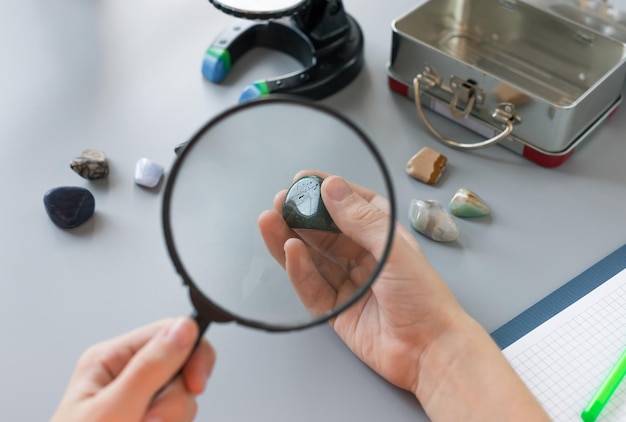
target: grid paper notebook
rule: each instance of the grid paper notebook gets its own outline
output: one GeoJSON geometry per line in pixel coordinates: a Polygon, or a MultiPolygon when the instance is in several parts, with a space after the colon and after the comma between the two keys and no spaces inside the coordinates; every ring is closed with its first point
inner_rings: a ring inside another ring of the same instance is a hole
{"type": "MultiPolygon", "coordinates": [[[[626,348],[626,244],[619,249],[496,331],[492,335],[512,365],[552,418],[556,421],[581,421],[580,414],[626,348]]],[[[617,389],[598,418],[598,422],[626,421],[626,380],[617,389]]]]}

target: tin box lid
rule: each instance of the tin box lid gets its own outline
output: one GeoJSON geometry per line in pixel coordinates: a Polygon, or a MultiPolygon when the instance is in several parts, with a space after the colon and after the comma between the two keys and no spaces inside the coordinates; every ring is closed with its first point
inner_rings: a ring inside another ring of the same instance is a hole
{"type": "Polygon", "coordinates": [[[525,2],[543,10],[584,26],[589,29],[606,37],[614,39],[626,45],[626,12],[620,10],[613,5],[607,0],[525,0],[525,2]]]}

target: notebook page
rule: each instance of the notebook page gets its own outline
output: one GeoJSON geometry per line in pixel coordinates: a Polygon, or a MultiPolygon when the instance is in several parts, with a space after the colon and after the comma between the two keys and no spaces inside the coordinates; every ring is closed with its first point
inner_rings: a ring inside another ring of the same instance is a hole
{"type": "MultiPolygon", "coordinates": [[[[610,279],[503,350],[504,354],[521,377],[555,421],[581,421],[580,414],[626,348],[626,268],[610,279]]],[[[626,379],[620,385],[598,418],[598,422],[626,421],[626,379]]]]}

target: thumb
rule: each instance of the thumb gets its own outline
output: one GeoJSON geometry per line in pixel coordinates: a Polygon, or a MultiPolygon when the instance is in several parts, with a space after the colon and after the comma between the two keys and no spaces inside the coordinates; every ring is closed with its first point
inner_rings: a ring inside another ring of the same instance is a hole
{"type": "Polygon", "coordinates": [[[322,184],[322,197],[327,210],[342,233],[377,257],[381,256],[388,241],[390,230],[393,223],[388,215],[354,191],[343,178],[336,176],[329,176],[322,184]]]}
{"type": "Polygon", "coordinates": [[[118,408],[125,408],[123,414],[143,414],[153,399],[156,393],[164,387],[177,373],[183,366],[192,351],[197,340],[198,328],[193,319],[182,317],[175,320],[159,332],[134,355],[111,386],[118,401],[118,408]]]}

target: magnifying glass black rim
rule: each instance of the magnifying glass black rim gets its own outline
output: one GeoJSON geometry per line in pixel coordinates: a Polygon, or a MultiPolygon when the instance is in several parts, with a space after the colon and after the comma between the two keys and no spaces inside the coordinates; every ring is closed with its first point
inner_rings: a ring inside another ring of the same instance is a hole
{"type": "Polygon", "coordinates": [[[215,7],[225,13],[240,18],[261,20],[278,19],[283,17],[290,16],[300,11],[309,6],[310,0],[302,0],[291,6],[280,9],[273,9],[265,11],[253,10],[245,10],[234,7],[224,3],[223,1],[217,0],[208,0],[215,7]]]}
{"type": "MultiPolygon", "coordinates": [[[[279,331],[283,332],[303,329],[320,324],[339,314],[359,300],[371,286],[378,276],[384,265],[390,252],[394,237],[396,216],[395,195],[390,174],[381,155],[371,140],[362,130],[349,120],[329,107],[303,99],[285,96],[273,95],[238,104],[224,111],[213,118],[195,134],[178,156],[174,162],[165,186],[162,207],[162,225],[168,252],[176,270],[182,278],[185,285],[194,289],[214,308],[208,311],[220,315],[227,315],[231,320],[248,327],[262,329],[268,331],[279,331]],[[361,286],[354,296],[336,308],[322,315],[314,317],[311,321],[297,325],[271,324],[237,315],[225,309],[210,299],[197,287],[192,278],[187,272],[177,252],[170,222],[170,215],[171,197],[179,171],[186,158],[206,132],[214,126],[230,116],[245,109],[262,106],[268,104],[285,104],[310,108],[327,114],[348,126],[359,136],[375,159],[383,174],[388,195],[390,224],[387,243],[376,267],[367,282],[361,286]]],[[[205,310],[196,309],[197,313],[203,315],[209,312],[205,310]]]]}

